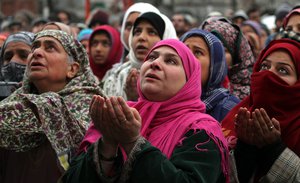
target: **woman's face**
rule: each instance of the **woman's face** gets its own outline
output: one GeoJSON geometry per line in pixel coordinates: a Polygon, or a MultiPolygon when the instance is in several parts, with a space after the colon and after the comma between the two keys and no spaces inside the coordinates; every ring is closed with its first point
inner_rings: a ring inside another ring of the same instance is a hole
{"type": "Polygon", "coordinates": [[[193,36],[195,37],[190,37],[187,39],[186,39],[184,43],[187,45],[197,59],[201,65],[201,76],[202,86],[205,86],[207,83],[209,75],[210,57],[210,52],[208,47],[206,43],[203,38],[198,36],[193,36]]]}
{"type": "Polygon", "coordinates": [[[145,58],[149,51],[157,42],[161,40],[156,29],[147,21],[143,20],[141,20],[141,22],[134,28],[133,33],[133,37],[131,46],[137,59],[142,62],[145,58]]]}
{"type": "Polygon", "coordinates": [[[261,64],[261,66],[260,71],[264,70],[268,70],[272,72],[278,76],[290,85],[294,85],[296,83],[297,79],[297,74],[296,69],[291,57],[290,56],[286,51],[282,50],[278,50],[273,52],[265,58],[261,64]]]}
{"type": "Polygon", "coordinates": [[[300,33],[300,14],[296,13],[298,14],[292,14],[289,19],[287,24],[285,30],[290,30],[291,32],[291,30],[297,33],[300,33]]]}
{"type": "Polygon", "coordinates": [[[29,79],[33,82],[40,92],[42,88],[39,89],[40,83],[47,83],[47,85],[55,87],[59,85],[60,86],[64,86],[67,82],[67,80],[73,78],[78,71],[79,66],[77,62],[71,62],[70,57],[64,49],[60,42],[54,38],[50,37],[41,37],[33,42],[32,47],[32,51],[28,57],[28,66],[27,64],[28,71],[28,75],[29,79]],[[76,68],[74,71],[74,66],[76,68]]]}
{"type": "Polygon", "coordinates": [[[91,41],[90,46],[91,44],[90,50],[90,54],[95,64],[101,65],[106,64],[109,53],[110,53],[111,45],[112,44],[110,39],[106,33],[101,33],[94,35],[91,41]]]}
{"type": "Polygon", "coordinates": [[[129,42],[128,44],[129,36],[130,32],[132,27],[133,27],[135,21],[140,14],[141,13],[136,12],[132,12],[134,13],[129,14],[125,23],[125,28],[123,33],[124,37],[124,41],[127,46],[129,47],[129,42]]]}
{"type": "Polygon", "coordinates": [[[140,72],[141,79],[140,84],[143,95],[150,101],[164,101],[169,99],[177,94],[181,88],[185,85],[186,81],[186,77],[181,58],[179,56],[175,50],[167,46],[162,46],[152,51],[149,55],[144,63],[141,67],[141,74],[140,72]]]}
{"type": "Polygon", "coordinates": [[[26,65],[27,63],[27,58],[29,54],[31,51],[31,47],[23,42],[19,41],[13,41],[9,43],[4,51],[4,52],[2,60],[3,60],[3,65],[5,65],[12,61],[13,61],[20,64],[26,65]]]}

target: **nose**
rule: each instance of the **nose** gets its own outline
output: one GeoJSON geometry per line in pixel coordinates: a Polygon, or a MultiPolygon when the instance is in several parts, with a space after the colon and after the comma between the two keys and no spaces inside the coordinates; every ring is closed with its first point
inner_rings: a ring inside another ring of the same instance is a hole
{"type": "Polygon", "coordinates": [[[35,49],[30,53],[28,58],[32,58],[30,57],[34,58],[37,58],[42,57],[42,49],[41,48],[37,48],[35,49]]]}
{"type": "Polygon", "coordinates": [[[145,31],[142,31],[138,36],[138,40],[140,41],[145,40],[147,35],[145,31]]]}
{"type": "Polygon", "coordinates": [[[154,70],[161,70],[161,67],[159,62],[159,58],[155,59],[155,60],[151,62],[150,68],[154,70]]]}

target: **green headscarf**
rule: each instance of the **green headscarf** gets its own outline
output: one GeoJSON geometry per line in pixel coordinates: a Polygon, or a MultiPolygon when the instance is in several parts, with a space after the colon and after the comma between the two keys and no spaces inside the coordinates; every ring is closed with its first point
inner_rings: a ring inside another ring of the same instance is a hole
{"type": "Polygon", "coordinates": [[[73,60],[80,64],[80,69],[76,76],[59,92],[48,92],[40,94],[37,93],[33,83],[25,76],[23,82],[23,86],[17,90],[7,98],[0,102],[0,148],[21,152],[27,151],[39,146],[46,140],[50,142],[58,157],[63,168],[68,169],[68,155],[72,150],[76,149],[83,138],[91,120],[89,114],[89,106],[94,94],[102,94],[102,90],[98,87],[98,81],[90,69],[88,59],[86,52],[81,44],[71,36],[62,31],[56,30],[46,30],[36,34],[35,40],[41,37],[52,37],[58,40],[62,45],[67,53],[75,59],[73,60]]]}

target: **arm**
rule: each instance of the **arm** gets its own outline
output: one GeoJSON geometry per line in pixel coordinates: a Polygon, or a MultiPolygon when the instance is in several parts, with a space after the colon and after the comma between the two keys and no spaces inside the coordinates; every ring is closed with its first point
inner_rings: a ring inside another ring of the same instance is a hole
{"type": "Polygon", "coordinates": [[[158,149],[150,145],[151,144],[141,137],[138,141],[139,145],[134,147],[129,155],[129,159],[124,166],[125,167],[122,176],[129,177],[129,182],[153,182],[160,183],[158,182],[166,183],[170,182],[174,183],[195,182],[199,183],[202,182],[224,182],[225,178],[222,172],[221,163],[221,156],[218,147],[214,142],[204,131],[200,131],[195,134],[191,131],[187,133],[187,138],[184,140],[182,145],[176,147],[170,159],[167,159],[163,153],[158,149]]]}
{"type": "Polygon", "coordinates": [[[288,148],[285,148],[283,152],[281,153],[272,166],[268,172],[260,181],[261,182],[267,182],[278,183],[282,182],[289,183],[299,183],[300,181],[300,158],[288,148]]]}

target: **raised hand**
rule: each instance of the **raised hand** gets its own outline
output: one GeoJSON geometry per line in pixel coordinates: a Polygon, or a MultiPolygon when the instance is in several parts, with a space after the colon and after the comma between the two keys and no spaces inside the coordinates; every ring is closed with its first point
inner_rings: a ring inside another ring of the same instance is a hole
{"type": "Polygon", "coordinates": [[[270,119],[266,111],[262,108],[260,109],[256,109],[252,112],[252,116],[255,130],[257,138],[256,146],[261,147],[271,144],[275,143],[280,140],[281,133],[280,130],[280,125],[278,121],[274,118],[270,119]]]}
{"type": "Polygon", "coordinates": [[[126,92],[127,100],[133,101],[137,101],[138,97],[137,86],[137,82],[139,74],[138,70],[134,68],[132,70],[131,68],[129,75],[127,77],[126,82],[124,88],[125,94],[126,92]]]}
{"type": "Polygon", "coordinates": [[[108,108],[108,113],[111,123],[113,123],[114,131],[114,139],[116,139],[119,143],[124,144],[134,142],[139,137],[140,133],[141,123],[141,119],[136,109],[130,107],[126,104],[125,100],[121,97],[110,97],[110,98],[106,100],[107,110],[108,108]]]}
{"type": "Polygon", "coordinates": [[[250,112],[245,108],[241,107],[235,117],[235,130],[238,138],[245,143],[252,145],[255,145],[255,135],[253,132],[253,124],[251,119],[250,118],[250,112]]]}
{"type": "Polygon", "coordinates": [[[102,134],[102,140],[106,142],[104,143],[115,145],[116,145],[119,143],[114,139],[113,132],[114,134],[113,130],[114,128],[113,123],[110,123],[110,119],[108,115],[108,110],[106,105],[105,102],[106,99],[102,97],[99,95],[94,95],[90,106],[90,112],[91,118],[94,124],[96,129],[102,134]]]}

